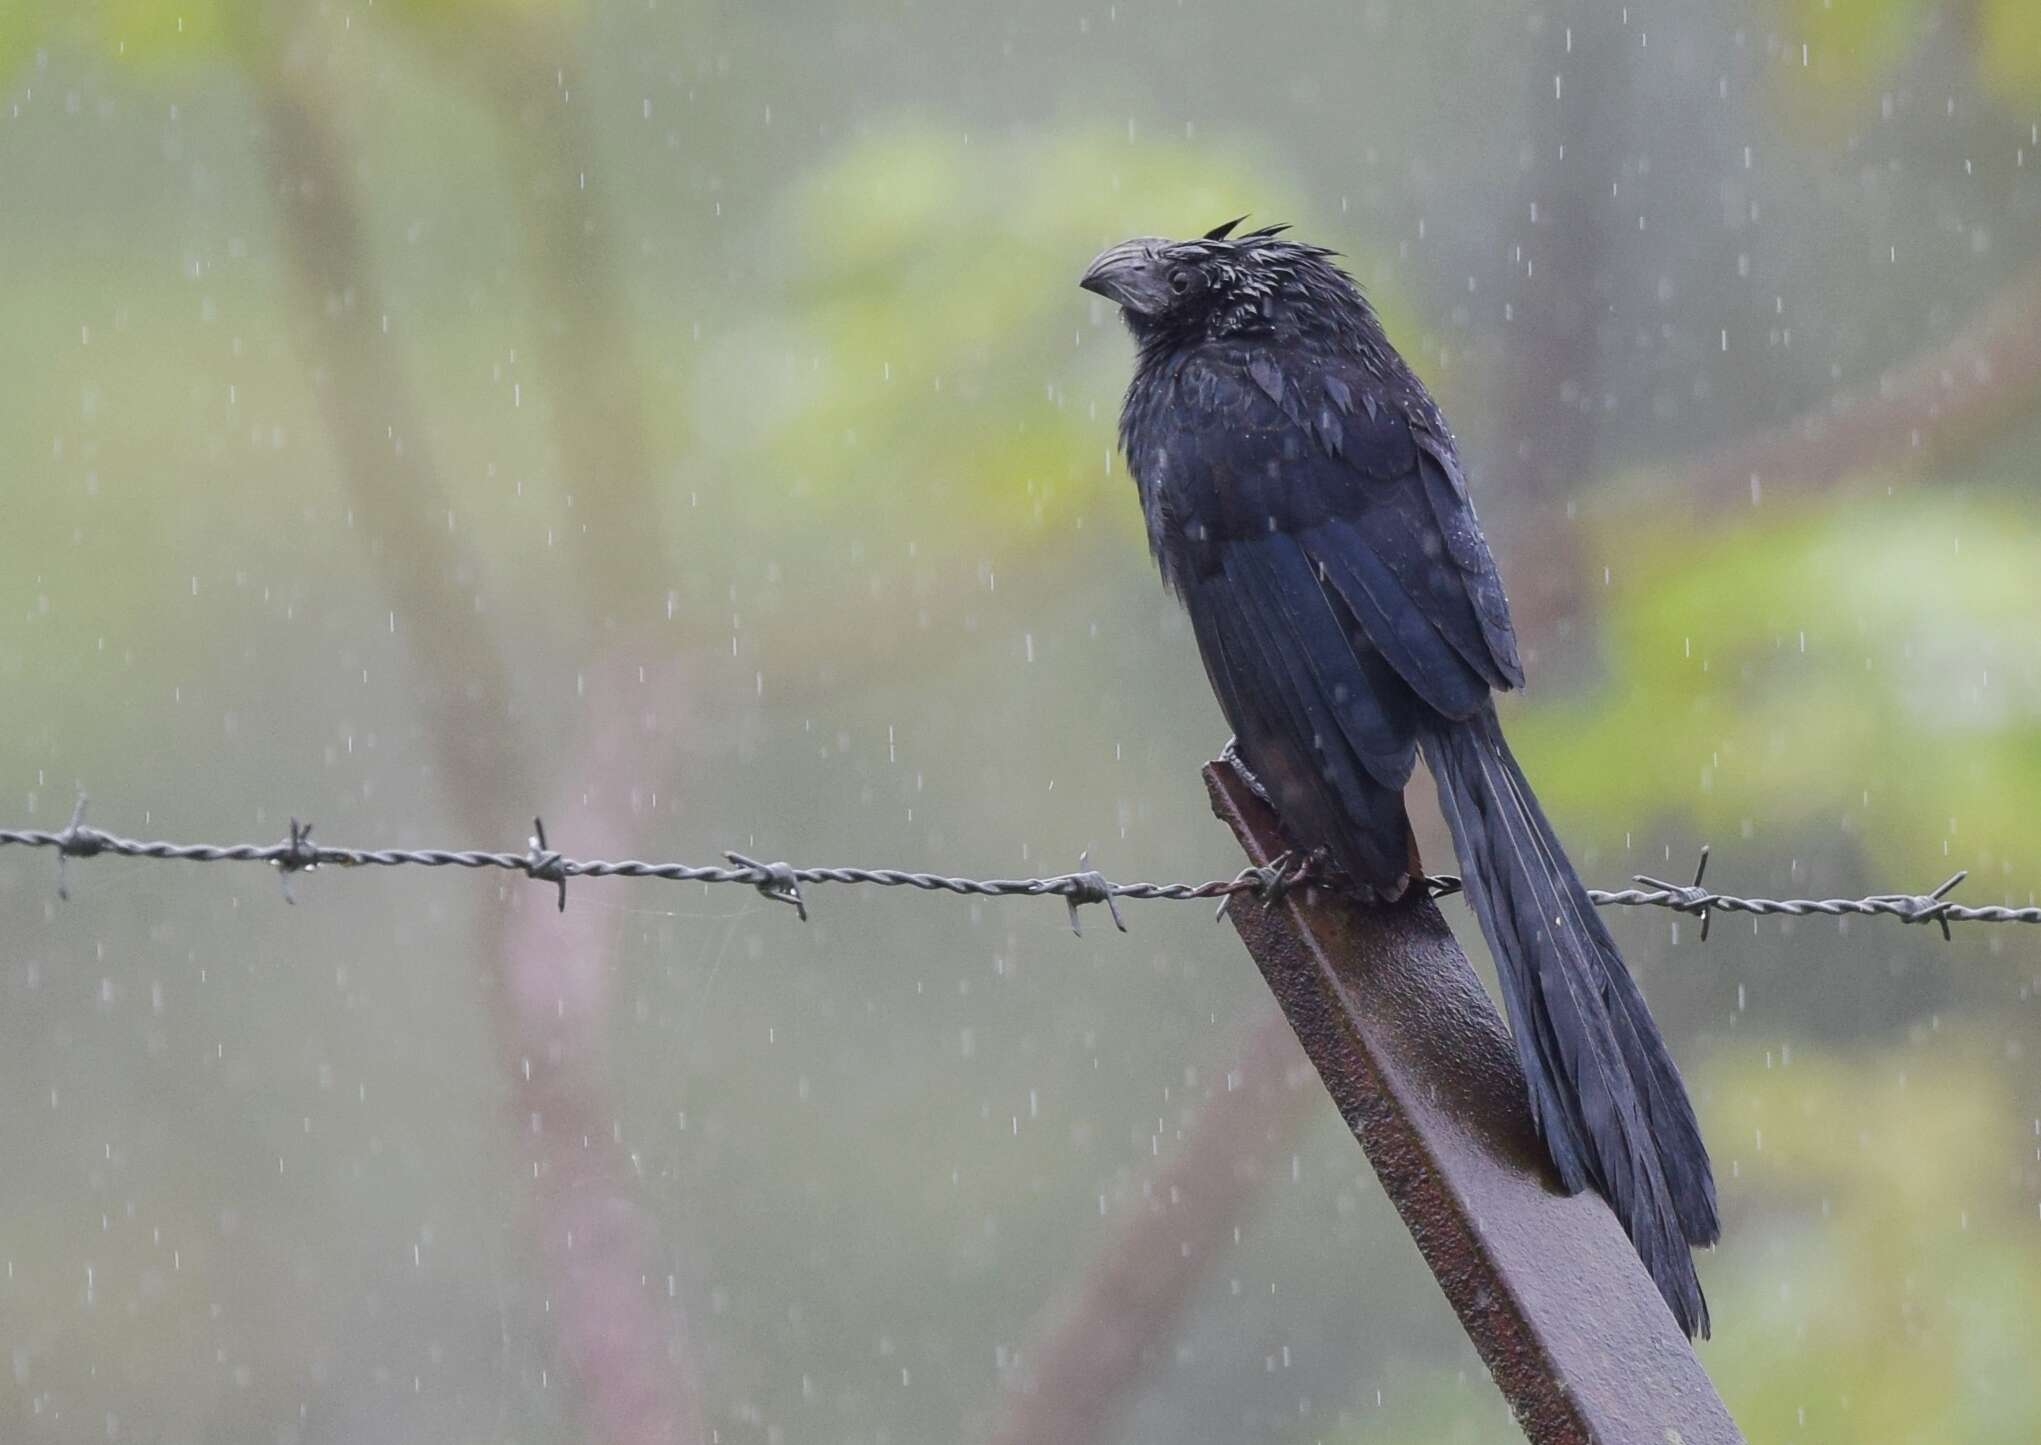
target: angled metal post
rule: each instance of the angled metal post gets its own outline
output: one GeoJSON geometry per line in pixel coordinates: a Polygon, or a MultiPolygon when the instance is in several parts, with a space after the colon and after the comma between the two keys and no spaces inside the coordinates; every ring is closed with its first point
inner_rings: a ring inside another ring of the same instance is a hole
{"type": "MultiPolygon", "coordinates": [[[[1433,902],[1423,898],[1391,907],[1368,907],[1302,888],[1270,908],[1240,896],[1229,910],[1238,931],[1468,1334],[1534,1445],[1733,1445],[1743,1438],[1610,1211],[1597,1195],[1563,1196],[1530,1121],[1521,1071],[1502,1021],[1433,902]]],[[[1204,772],[1216,814],[1231,826],[1253,864],[1266,866],[1287,847],[1272,812],[1224,762],[1204,772]]]]}

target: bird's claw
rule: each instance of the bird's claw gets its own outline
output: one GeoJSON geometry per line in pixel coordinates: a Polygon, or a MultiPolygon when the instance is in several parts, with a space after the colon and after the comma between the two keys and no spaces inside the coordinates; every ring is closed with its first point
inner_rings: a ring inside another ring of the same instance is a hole
{"type": "Polygon", "coordinates": [[[1229,738],[1219,755],[1220,760],[1230,766],[1238,777],[1258,799],[1272,807],[1273,801],[1266,788],[1245,762],[1240,753],[1237,736],[1229,738]]]}

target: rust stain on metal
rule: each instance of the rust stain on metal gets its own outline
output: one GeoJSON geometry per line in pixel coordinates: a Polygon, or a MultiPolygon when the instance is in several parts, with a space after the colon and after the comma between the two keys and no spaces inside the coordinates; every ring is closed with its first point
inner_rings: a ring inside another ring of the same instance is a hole
{"type": "MultiPolygon", "coordinates": [[[[1319,891],[1301,890],[1271,908],[1240,896],[1229,912],[1315,1067],[1530,1440],[1544,1445],[1731,1445],[1743,1438],[1613,1216],[1595,1194],[1563,1195],[1529,1118],[1522,1075],[1504,1024],[1433,902],[1422,897],[1390,907],[1363,906],[1319,891]]],[[[1272,812],[1225,763],[1205,771],[1215,812],[1232,827],[1253,864],[1265,865],[1287,847],[1272,812]]]]}

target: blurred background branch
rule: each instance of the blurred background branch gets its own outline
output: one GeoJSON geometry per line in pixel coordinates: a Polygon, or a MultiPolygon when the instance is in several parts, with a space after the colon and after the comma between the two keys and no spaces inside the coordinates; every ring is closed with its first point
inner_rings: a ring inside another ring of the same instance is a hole
{"type": "Polygon", "coordinates": [[[1516,180],[1507,214],[1496,218],[1513,268],[1508,339],[1495,365],[1503,377],[1494,462],[1509,469],[1511,505],[1493,509],[1492,540],[1504,556],[1538,558],[1540,565],[1513,569],[1512,613],[1523,644],[1548,684],[1588,665],[1594,647],[1589,542],[1576,508],[1600,467],[1605,332],[1614,303],[1610,230],[1619,223],[1616,198],[1629,113],[1637,101],[1621,51],[1635,41],[1616,15],[1595,7],[1570,4],[1545,19],[1531,40],[1538,61],[1526,67],[1516,180]]]}
{"type": "Polygon", "coordinates": [[[1180,1332],[1183,1314],[1291,1144],[1320,1088],[1286,1019],[1271,1006],[1246,1028],[1236,1060],[1211,1074],[1205,1100],[1172,1157],[1138,1182],[1108,1221],[1108,1232],[1083,1268],[1072,1272],[1006,1368],[1006,1395],[985,1438],[996,1445],[1066,1445],[1111,1438],[1131,1396],[1180,1332]]]}
{"type": "MultiPolygon", "coordinates": [[[[467,826],[482,827],[537,784],[567,807],[581,833],[628,851],[636,821],[630,803],[647,735],[670,748],[676,739],[639,722],[651,717],[668,729],[685,702],[671,661],[633,698],[615,693],[612,665],[600,667],[583,734],[556,751],[561,775],[540,781],[508,672],[481,601],[493,590],[455,539],[452,503],[433,468],[420,409],[387,337],[387,309],[366,247],[327,72],[327,19],[284,22],[262,84],[285,237],[300,278],[301,330],[365,538],[413,648],[415,682],[433,720],[429,735],[448,803],[467,826]]],[[[532,1155],[531,1224],[547,1279],[549,1325],[581,1403],[586,1438],[627,1445],[707,1439],[672,1291],[653,1288],[672,1273],[616,1132],[606,1037],[609,969],[600,926],[535,908],[484,907],[478,924],[479,956],[497,963],[489,992],[522,1146],[532,1155]]],[[[636,419],[628,395],[600,393],[600,415],[581,419],[574,408],[592,395],[564,383],[552,414],[567,456],[590,434],[636,419]]],[[[622,519],[649,514],[642,436],[621,437],[635,467],[605,489],[617,535],[651,539],[657,531],[622,519]]],[[[602,531],[576,548],[591,584],[651,582],[651,565],[602,531]]],[[[551,331],[602,334],[610,321],[580,327],[576,291],[558,285],[551,331]]],[[[574,267],[558,239],[540,251],[540,271],[574,267]]],[[[562,177],[537,166],[549,186],[539,208],[561,208],[562,177]]]]}
{"type": "Polygon", "coordinates": [[[644,411],[644,371],[636,358],[636,340],[625,325],[624,266],[614,250],[614,224],[604,205],[610,171],[597,151],[575,29],[562,6],[499,6],[493,14],[466,7],[410,8],[404,30],[439,65],[473,84],[494,113],[501,141],[498,151],[516,207],[535,292],[537,338],[554,439],[551,460],[568,489],[572,521],[567,534],[590,609],[605,628],[624,621],[610,612],[623,602],[642,608],[668,591],[671,569],[661,551],[663,508],[644,411]]]}
{"type": "Polygon", "coordinates": [[[1872,384],[1845,389],[1791,421],[1698,457],[1658,491],[1691,517],[1772,501],[1805,502],[1838,485],[1865,478],[1914,478],[1938,466],[1963,466],[2030,421],[2041,399],[2041,265],[2014,275],[1949,336],[1932,340],[1921,350],[1881,370],[1872,384]]]}

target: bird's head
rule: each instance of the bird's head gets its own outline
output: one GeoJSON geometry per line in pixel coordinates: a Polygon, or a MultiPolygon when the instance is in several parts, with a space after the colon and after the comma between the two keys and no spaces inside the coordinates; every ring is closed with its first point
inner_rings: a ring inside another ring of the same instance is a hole
{"type": "Polygon", "coordinates": [[[1320,331],[1343,334],[1372,324],[1372,314],[1352,281],[1333,261],[1334,251],[1280,237],[1286,226],[1273,225],[1234,238],[1235,219],[1194,240],[1176,241],[1150,236],[1129,240],[1100,253],[1085,271],[1079,285],[1119,305],[1130,330],[1143,342],[1173,343],[1278,332],[1299,335],[1320,331]]]}

